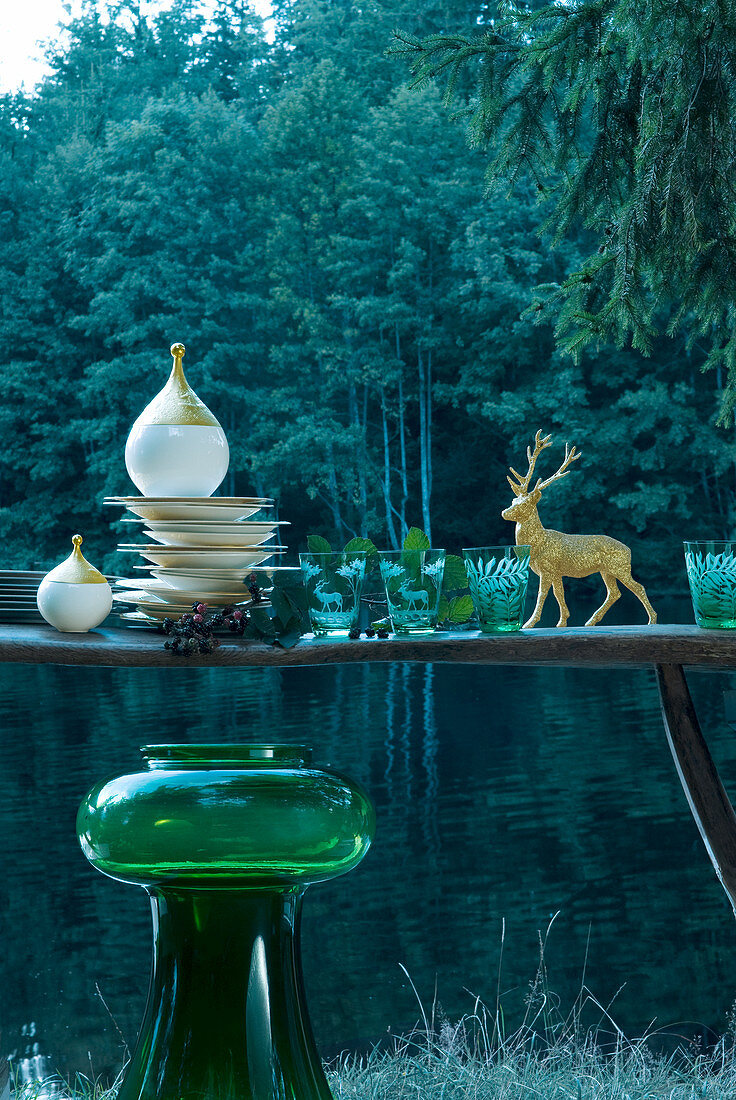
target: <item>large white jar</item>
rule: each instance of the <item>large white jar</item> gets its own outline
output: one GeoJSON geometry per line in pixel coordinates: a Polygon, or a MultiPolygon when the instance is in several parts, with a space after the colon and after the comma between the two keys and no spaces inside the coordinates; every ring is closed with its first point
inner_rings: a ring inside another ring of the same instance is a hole
{"type": "Polygon", "coordinates": [[[49,572],[41,582],[37,594],[37,606],[44,619],[58,630],[64,632],[86,632],[100,624],[108,615],[112,606],[112,594],[110,586],[105,577],[85,559],[81,551],[82,535],[76,534],[72,539],[74,549],[68,558],[49,572]]]}
{"type": "Polygon", "coordinates": [[[182,366],[185,347],[177,343],[170,347],[174,362],[170,376],[165,386],[143,411],[135,422],[127,439],[125,451],[126,466],[131,479],[142,494],[148,497],[209,497],[223,481],[229,465],[229,448],[225,434],[218,421],[187,383],[182,366]]]}

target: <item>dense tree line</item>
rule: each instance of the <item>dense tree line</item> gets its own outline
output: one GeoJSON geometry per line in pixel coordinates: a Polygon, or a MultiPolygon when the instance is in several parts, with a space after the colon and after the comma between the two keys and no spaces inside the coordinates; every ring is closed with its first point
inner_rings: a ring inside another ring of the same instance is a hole
{"type": "Polygon", "coordinates": [[[727,369],[721,416],[729,422],[736,404],[736,341],[735,322],[736,209],[732,174],[736,149],[736,3],[732,0],[648,0],[578,0],[573,4],[534,0],[530,3],[500,3],[492,21],[461,35],[397,33],[393,54],[410,58],[418,83],[445,76],[448,101],[460,77],[476,80],[476,94],[465,107],[472,140],[492,152],[489,175],[495,179],[529,175],[550,200],[548,226],[557,238],[564,238],[582,222],[591,230],[588,252],[564,281],[541,289],[540,302],[554,313],[559,343],[573,351],[611,339],[648,353],[658,332],[678,332],[707,349],[707,366],[727,369]]]}
{"type": "Polygon", "coordinates": [[[133,419],[166,380],[170,342],[186,343],[188,379],[224,424],[232,449],[231,471],[222,491],[273,495],[294,525],[288,542],[297,550],[308,530],[323,532],[337,544],[358,533],[395,546],[408,525],[419,524],[450,549],[514,538],[499,512],[508,503],[507,466],[518,466],[537,426],[578,444],[585,460],[544,502],[543,520],[573,530],[603,528],[633,544],[648,586],[682,587],[681,538],[730,535],[736,516],[733,430],[717,426],[720,376],[700,373],[708,350],[682,339],[655,339],[649,360],[629,349],[604,346],[572,360],[555,348],[553,316],[531,324],[536,284],[561,283],[591,249],[584,229],[554,249],[540,235],[547,202],[531,182],[485,192],[486,152],[471,149],[434,88],[407,89],[405,65],[384,55],[395,26],[422,35],[481,25],[490,17],[484,4],[457,0],[276,0],[272,36],[246,0],[223,0],[206,20],[194,0],[177,0],[167,12],[145,17],[134,2],[110,0],[87,6],[52,53],[53,72],[34,93],[0,97],[0,349],[3,365],[0,467],[0,531],[6,565],[25,567],[57,561],[73,528],[86,532],[91,555],[117,569],[115,519],[99,506],[103,494],[130,491],[123,460],[124,441],[133,419]]]}

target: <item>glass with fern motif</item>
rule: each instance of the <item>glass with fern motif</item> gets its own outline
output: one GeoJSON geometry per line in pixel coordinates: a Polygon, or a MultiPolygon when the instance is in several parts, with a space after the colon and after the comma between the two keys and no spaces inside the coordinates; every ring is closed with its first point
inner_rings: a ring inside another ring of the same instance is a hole
{"type": "Polygon", "coordinates": [[[478,616],[481,632],[490,634],[511,632],[520,630],[524,619],[524,608],[529,576],[529,559],[531,547],[527,545],[464,548],[463,552],[471,597],[478,616]]]}
{"type": "Polygon", "coordinates": [[[736,629],[736,541],[684,541],[685,560],[695,620],[699,627],[715,629],[736,629]]]}

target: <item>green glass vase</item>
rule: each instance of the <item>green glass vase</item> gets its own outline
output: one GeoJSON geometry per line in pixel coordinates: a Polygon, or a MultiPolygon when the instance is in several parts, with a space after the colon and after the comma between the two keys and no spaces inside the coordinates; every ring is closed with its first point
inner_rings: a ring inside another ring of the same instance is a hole
{"type": "Polygon", "coordinates": [[[299,939],[301,902],[307,885],[346,873],[364,857],[374,833],[375,817],[370,799],[358,785],[333,772],[310,768],[310,750],[285,745],[161,745],[142,748],[147,770],[108,779],[93,788],[80,808],[76,825],[81,846],[92,865],[112,878],[144,887],[151,897],[155,952],[148,1000],[138,1040],[117,1100],[328,1100],[331,1094],[311,1032],[304,996],[299,939]]]}

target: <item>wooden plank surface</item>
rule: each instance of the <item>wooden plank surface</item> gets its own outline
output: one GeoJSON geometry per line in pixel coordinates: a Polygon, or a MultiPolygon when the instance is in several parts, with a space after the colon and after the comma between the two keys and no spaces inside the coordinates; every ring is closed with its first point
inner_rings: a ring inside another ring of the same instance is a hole
{"type": "Polygon", "coordinates": [[[538,628],[502,636],[485,636],[476,632],[440,633],[424,638],[317,640],[308,635],[290,650],[226,637],[214,654],[180,659],[164,649],[164,636],[153,631],[104,627],[84,635],[63,634],[46,625],[0,625],[0,662],[126,667],[281,667],[379,661],[397,661],[481,664],[589,666],[593,667],[673,665],[704,666],[714,668],[736,668],[736,631],[706,631],[695,626],[675,625],[549,629],[538,628]]]}

